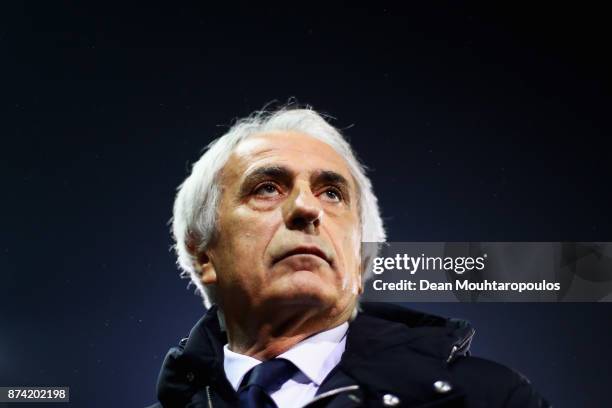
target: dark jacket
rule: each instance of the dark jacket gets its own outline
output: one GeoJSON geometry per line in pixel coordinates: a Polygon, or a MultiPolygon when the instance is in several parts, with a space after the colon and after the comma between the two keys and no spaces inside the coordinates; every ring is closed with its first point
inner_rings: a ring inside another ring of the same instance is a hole
{"type": "MultiPolygon", "coordinates": [[[[338,365],[323,382],[315,398],[307,407],[353,408],[362,407],[464,407],[479,408],[502,407],[545,407],[549,406],[533,389],[526,378],[506,367],[484,359],[469,356],[468,350],[474,331],[467,322],[430,315],[387,304],[362,304],[362,310],[349,326],[345,351],[338,365]]],[[[223,346],[226,342],[225,333],[220,330],[214,307],[194,327],[189,336],[168,352],[160,373],[157,386],[159,403],[149,408],[208,407],[219,408],[236,406],[237,398],[223,371],[223,346]]]]}

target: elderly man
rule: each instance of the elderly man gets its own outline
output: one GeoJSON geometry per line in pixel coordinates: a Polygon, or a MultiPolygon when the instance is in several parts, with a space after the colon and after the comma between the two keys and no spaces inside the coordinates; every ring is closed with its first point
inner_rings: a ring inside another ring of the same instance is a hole
{"type": "Polygon", "coordinates": [[[370,181],[342,135],[313,110],[283,108],[274,112],[261,112],[237,122],[228,132],[209,146],[179,190],[174,206],[173,229],[179,263],[202,295],[208,311],[185,339],[167,353],[158,381],[158,407],[394,407],[537,407],[545,405],[524,377],[501,365],[465,355],[474,332],[467,323],[431,316],[388,305],[359,305],[366,259],[361,254],[362,242],[384,242],[385,232],[370,181]]]}

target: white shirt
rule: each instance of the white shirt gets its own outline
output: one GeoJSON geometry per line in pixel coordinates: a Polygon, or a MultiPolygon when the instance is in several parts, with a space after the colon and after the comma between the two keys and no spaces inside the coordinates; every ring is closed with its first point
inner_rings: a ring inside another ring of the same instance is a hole
{"type": "MultiPolygon", "coordinates": [[[[272,394],[272,398],[279,408],[303,406],[313,399],[323,380],[339,362],[345,349],[346,335],[348,326],[346,322],[336,327],[319,333],[305,339],[277,357],[289,360],[299,369],[295,375],[281,386],[281,388],[272,394]]],[[[252,357],[233,352],[226,343],[224,347],[224,368],[226,376],[233,388],[237,390],[248,371],[263,362],[252,357]]]]}

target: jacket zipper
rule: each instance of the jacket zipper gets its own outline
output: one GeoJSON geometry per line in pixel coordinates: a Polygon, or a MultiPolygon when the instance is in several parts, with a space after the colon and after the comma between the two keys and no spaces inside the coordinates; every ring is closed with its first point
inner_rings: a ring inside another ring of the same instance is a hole
{"type": "Polygon", "coordinates": [[[351,386],[346,386],[337,388],[323,393],[317,396],[306,404],[302,406],[302,408],[306,408],[311,405],[323,399],[339,394],[343,392],[358,390],[360,386],[356,385],[349,385],[351,386]]]}
{"type": "Polygon", "coordinates": [[[213,408],[211,394],[210,390],[210,386],[207,385],[206,388],[206,392],[208,404],[208,408],[213,408]]]}

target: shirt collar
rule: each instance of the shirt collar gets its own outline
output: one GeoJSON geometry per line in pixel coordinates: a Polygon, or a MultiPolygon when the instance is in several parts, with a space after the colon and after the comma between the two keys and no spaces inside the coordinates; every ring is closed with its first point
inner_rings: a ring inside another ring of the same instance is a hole
{"type": "MultiPolygon", "coordinates": [[[[319,386],[332,369],[338,364],[345,349],[345,337],[349,324],[345,322],[337,327],[318,333],[303,340],[284,353],[276,357],[287,359],[297,366],[299,370],[318,386],[319,386]]],[[[224,357],[224,369],[227,377],[234,390],[237,390],[247,372],[262,362],[250,356],[243,355],[229,350],[228,343],[223,347],[224,357]]]]}

